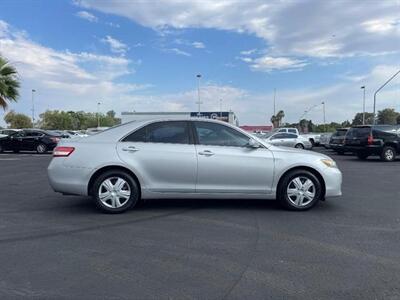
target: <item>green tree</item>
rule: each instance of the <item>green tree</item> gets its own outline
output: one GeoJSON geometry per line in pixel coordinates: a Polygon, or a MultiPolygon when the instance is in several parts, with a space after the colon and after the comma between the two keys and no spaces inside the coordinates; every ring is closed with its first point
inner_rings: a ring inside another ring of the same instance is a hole
{"type": "Polygon", "coordinates": [[[15,113],[12,109],[11,111],[7,113],[4,117],[4,121],[7,123],[9,128],[19,129],[26,128],[31,128],[33,127],[31,119],[27,116],[23,114],[17,113],[15,113]]]}
{"type": "Polygon", "coordinates": [[[17,72],[14,67],[10,65],[8,61],[0,56],[0,105],[4,110],[8,107],[8,103],[12,101],[17,101],[18,97],[19,97],[19,93],[18,88],[19,90],[20,85],[19,81],[17,77],[17,72]]]}
{"type": "MultiPolygon", "coordinates": [[[[362,119],[363,121],[363,114],[364,113],[360,112],[356,114],[353,119],[351,125],[355,126],[357,125],[361,125],[363,124],[362,119]]],[[[365,115],[365,124],[372,124],[373,122],[373,113],[366,112],[365,115]]],[[[345,126],[343,127],[347,127],[349,126],[345,126]]]]}
{"type": "Polygon", "coordinates": [[[271,122],[273,123],[274,128],[280,127],[283,119],[285,116],[284,111],[282,110],[280,110],[277,114],[272,116],[271,118],[271,122]]]}
{"type": "Polygon", "coordinates": [[[397,118],[399,114],[395,110],[390,108],[386,108],[378,112],[378,124],[388,124],[392,125],[397,124],[397,118]]]}

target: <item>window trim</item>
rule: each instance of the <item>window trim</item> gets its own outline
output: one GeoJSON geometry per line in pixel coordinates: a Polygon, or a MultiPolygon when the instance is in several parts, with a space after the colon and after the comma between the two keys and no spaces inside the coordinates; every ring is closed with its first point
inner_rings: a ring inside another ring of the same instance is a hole
{"type": "Polygon", "coordinates": [[[193,133],[191,129],[191,125],[189,121],[183,120],[168,120],[166,121],[153,121],[146,123],[141,126],[137,128],[136,128],[124,136],[119,140],[119,142],[140,143],[151,144],[155,144],[159,145],[159,144],[180,145],[192,145],[194,144],[194,140],[193,133]],[[136,142],[126,141],[125,139],[132,134],[148,126],[151,126],[158,123],[173,123],[175,122],[181,122],[186,123],[188,131],[189,139],[189,143],[173,143],[153,142],[146,142],[148,141],[142,142],[144,141],[136,142]]]}

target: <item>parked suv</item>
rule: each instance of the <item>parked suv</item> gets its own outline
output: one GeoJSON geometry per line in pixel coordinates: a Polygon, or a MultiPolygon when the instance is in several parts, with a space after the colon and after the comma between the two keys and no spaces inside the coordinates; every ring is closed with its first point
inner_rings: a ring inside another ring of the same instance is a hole
{"type": "Polygon", "coordinates": [[[59,136],[43,130],[29,129],[24,129],[6,137],[0,138],[0,152],[7,151],[7,150],[12,151],[16,153],[24,150],[31,151],[35,151],[40,154],[44,153],[48,151],[52,151],[57,145],[61,137],[59,136]]]}
{"type": "Polygon", "coordinates": [[[344,145],[344,141],[348,128],[338,128],[334,134],[333,133],[330,139],[329,146],[332,150],[333,150],[342,155],[343,154],[345,153],[347,149],[346,149],[344,145]]]}
{"type": "Polygon", "coordinates": [[[380,156],[382,161],[391,161],[395,160],[397,154],[400,154],[400,125],[366,125],[364,126],[359,126],[350,128],[345,139],[345,147],[356,154],[359,158],[365,160],[368,156],[375,155],[380,156]]]}

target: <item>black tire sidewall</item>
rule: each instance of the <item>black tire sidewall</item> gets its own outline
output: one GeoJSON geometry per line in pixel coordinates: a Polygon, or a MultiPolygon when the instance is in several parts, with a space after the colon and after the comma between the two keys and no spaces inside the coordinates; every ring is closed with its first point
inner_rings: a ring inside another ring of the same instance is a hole
{"type": "Polygon", "coordinates": [[[304,146],[301,144],[299,143],[295,145],[295,148],[300,149],[304,149],[304,146]]]}
{"type": "Polygon", "coordinates": [[[305,170],[294,170],[285,175],[280,184],[277,191],[277,198],[281,205],[282,205],[287,209],[297,211],[302,211],[307,210],[311,208],[316,205],[323,196],[322,193],[323,189],[322,188],[322,184],[318,178],[312,172],[305,170]],[[312,202],[303,207],[298,207],[292,204],[288,197],[287,192],[287,188],[292,179],[300,176],[305,177],[311,180],[314,184],[316,191],[315,197],[312,202]]]}
{"type": "Polygon", "coordinates": [[[91,189],[91,193],[96,205],[102,212],[107,213],[115,214],[124,212],[129,209],[137,205],[139,201],[139,187],[136,181],[126,172],[118,170],[110,170],[98,176],[95,180],[91,189]],[[131,195],[129,199],[122,207],[116,208],[110,208],[104,205],[99,198],[98,191],[100,186],[103,181],[111,177],[120,177],[124,179],[129,185],[131,191],[131,195]]]}
{"type": "Polygon", "coordinates": [[[390,146],[385,146],[382,151],[381,156],[381,160],[382,160],[386,162],[390,162],[395,160],[396,158],[397,153],[396,152],[395,148],[390,146]],[[393,154],[393,159],[389,160],[387,159],[385,154],[387,150],[392,150],[393,154]]]}

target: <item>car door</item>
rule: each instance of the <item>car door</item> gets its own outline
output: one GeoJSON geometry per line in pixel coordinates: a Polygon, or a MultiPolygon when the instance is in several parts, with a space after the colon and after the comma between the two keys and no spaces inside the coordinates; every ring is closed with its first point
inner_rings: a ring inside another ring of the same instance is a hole
{"type": "Polygon", "coordinates": [[[195,192],[195,187],[197,171],[197,159],[192,135],[187,121],[164,121],[162,122],[154,122],[139,129],[130,134],[117,144],[117,149],[119,157],[135,172],[141,177],[145,186],[149,191],[167,193],[178,193],[195,192]]]}
{"type": "Polygon", "coordinates": [[[262,145],[260,148],[252,148],[248,146],[250,138],[243,133],[229,126],[217,123],[204,121],[192,121],[193,126],[196,139],[196,147],[198,163],[197,181],[196,188],[196,193],[227,193],[266,194],[270,193],[273,180],[274,170],[274,159],[271,151],[262,145]]]}
{"type": "Polygon", "coordinates": [[[36,145],[37,145],[40,138],[45,134],[41,133],[43,132],[30,130],[31,131],[26,131],[25,137],[23,138],[22,145],[22,149],[31,151],[36,150],[36,145]]]}
{"type": "Polygon", "coordinates": [[[21,150],[25,149],[23,147],[24,139],[26,136],[26,131],[24,130],[22,130],[17,133],[11,136],[10,145],[10,149],[15,150],[21,150]]]}
{"type": "Polygon", "coordinates": [[[296,145],[298,136],[295,134],[287,133],[286,135],[285,133],[283,145],[287,147],[294,147],[296,145]]]}
{"type": "Polygon", "coordinates": [[[270,137],[269,141],[268,142],[276,146],[284,146],[284,141],[285,143],[284,136],[285,138],[285,133],[279,133],[270,137]]]}

